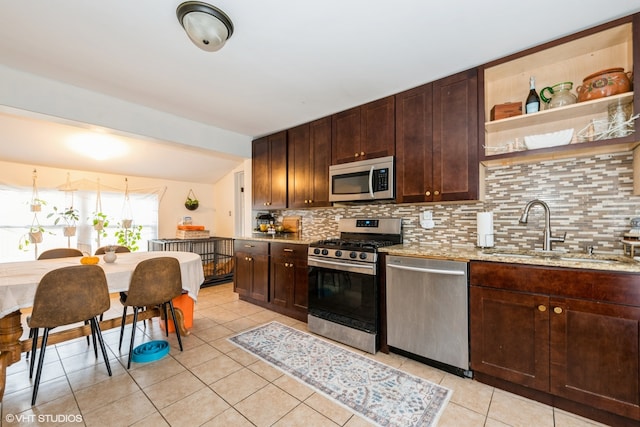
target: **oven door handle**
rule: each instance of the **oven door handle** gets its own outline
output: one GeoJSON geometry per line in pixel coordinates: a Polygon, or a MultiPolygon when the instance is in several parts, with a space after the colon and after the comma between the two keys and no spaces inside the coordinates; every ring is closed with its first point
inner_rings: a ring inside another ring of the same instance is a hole
{"type": "Polygon", "coordinates": [[[417,272],[438,274],[447,275],[463,275],[467,274],[464,271],[456,270],[435,269],[406,266],[391,264],[387,264],[387,267],[394,269],[413,271],[417,272]]]}
{"type": "Polygon", "coordinates": [[[368,264],[364,263],[360,264],[352,264],[313,258],[315,259],[308,259],[308,265],[321,267],[322,264],[330,266],[339,267],[346,271],[357,272],[370,275],[375,275],[376,271],[376,264],[368,264]]]}
{"type": "Polygon", "coordinates": [[[374,166],[371,166],[369,174],[369,193],[371,198],[373,199],[374,197],[373,181],[374,171],[374,166]]]}

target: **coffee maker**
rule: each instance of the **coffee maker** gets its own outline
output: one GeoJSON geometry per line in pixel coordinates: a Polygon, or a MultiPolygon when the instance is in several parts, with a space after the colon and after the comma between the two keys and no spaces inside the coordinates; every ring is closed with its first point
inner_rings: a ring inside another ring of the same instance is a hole
{"type": "Polygon", "coordinates": [[[268,226],[275,223],[275,219],[274,216],[268,213],[258,213],[256,217],[256,224],[255,231],[264,232],[268,231],[268,226]]]}

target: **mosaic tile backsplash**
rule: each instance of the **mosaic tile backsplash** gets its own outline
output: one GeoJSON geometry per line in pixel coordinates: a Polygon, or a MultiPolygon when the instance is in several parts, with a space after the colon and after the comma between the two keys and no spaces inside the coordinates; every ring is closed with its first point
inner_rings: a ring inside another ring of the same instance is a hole
{"type": "Polygon", "coordinates": [[[275,212],[277,216],[298,215],[302,217],[302,237],[308,239],[338,237],[337,217],[399,217],[403,219],[403,241],[434,246],[473,248],[477,241],[476,214],[483,211],[493,211],[495,248],[504,249],[541,249],[544,224],[544,211],[539,205],[531,208],[527,224],[519,224],[519,219],[527,202],[534,199],[544,200],[551,209],[551,228],[554,236],[560,236],[566,232],[565,243],[553,243],[553,249],[574,252],[584,252],[587,246],[593,246],[596,253],[623,253],[621,241],[623,233],[629,231],[631,218],[640,217],[640,196],[633,196],[632,152],[547,161],[529,164],[488,167],[485,174],[485,200],[481,202],[438,204],[370,204],[299,210],[286,210],[275,212]],[[435,229],[422,229],[419,223],[419,213],[431,209],[435,223],[435,229]]]}

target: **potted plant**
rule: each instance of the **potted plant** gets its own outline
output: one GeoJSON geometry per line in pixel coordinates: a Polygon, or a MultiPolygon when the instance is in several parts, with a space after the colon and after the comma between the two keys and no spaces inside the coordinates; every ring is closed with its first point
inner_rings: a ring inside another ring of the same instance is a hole
{"type": "Polygon", "coordinates": [[[189,210],[196,210],[199,206],[199,202],[193,191],[190,188],[187,198],[185,202],[185,207],[189,210]]]}
{"type": "Polygon", "coordinates": [[[34,218],[32,224],[29,228],[29,231],[20,237],[18,246],[19,250],[27,250],[30,244],[36,245],[42,242],[45,231],[44,227],[40,225],[36,215],[34,213],[34,218]]]}
{"type": "Polygon", "coordinates": [[[118,245],[127,247],[132,252],[133,252],[139,249],[139,243],[142,237],[142,233],[141,232],[143,227],[141,225],[133,226],[131,222],[133,220],[122,220],[122,222],[118,224],[118,228],[115,232],[114,235],[117,240],[118,245]]]}
{"type": "Polygon", "coordinates": [[[44,200],[37,198],[33,198],[30,202],[30,211],[35,213],[36,212],[41,212],[42,208],[42,206],[46,205],[46,202],[44,200]]]}
{"type": "Polygon", "coordinates": [[[79,219],[79,211],[72,207],[65,208],[60,210],[54,205],[53,211],[47,215],[47,218],[56,217],[53,225],[57,225],[62,219],[66,225],[63,230],[64,236],[69,237],[74,236],[76,232],[76,224],[79,219]]]}
{"type": "Polygon", "coordinates": [[[106,233],[105,228],[109,226],[109,220],[106,214],[102,212],[94,212],[91,218],[89,218],[94,229],[103,237],[107,237],[106,233]]]}

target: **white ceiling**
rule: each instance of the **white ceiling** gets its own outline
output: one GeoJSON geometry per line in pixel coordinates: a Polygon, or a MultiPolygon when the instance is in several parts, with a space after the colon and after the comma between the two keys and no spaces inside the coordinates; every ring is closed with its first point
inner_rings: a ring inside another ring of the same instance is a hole
{"type": "MultiPolygon", "coordinates": [[[[526,2],[510,0],[450,0],[446,1],[398,0],[391,2],[372,0],[241,0],[209,0],[231,17],[236,31],[221,51],[208,53],[191,44],[174,14],[180,0],[55,0],[0,1],[0,65],[15,70],[139,105],[165,118],[166,114],[247,137],[243,153],[249,153],[250,139],[312,120],[425,83],[506,55],[640,10],[639,0],[541,0],[526,2]]],[[[59,112],[37,110],[26,119],[17,119],[25,105],[0,116],[0,138],[5,135],[0,151],[0,159],[28,163],[42,163],[46,151],[47,162],[58,167],[167,178],[187,181],[214,182],[242,159],[225,148],[224,140],[197,149],[175,137],[162,138],[137,132],[142,138],[126,138],[133,150],[131,158],[149,157],[150,143],[154,150],[153,161],[92,163],[51,143],[43,145],[45,134],[50,142],[79,126],[82,131],[101,121],[69,111],[60,125],[45,124],[57,120],[59,112]],[[21,143],[8,145],[6,135],[11,134],[21,143]]],[[[16,95],[11,81],[0,81],[0,106],[17,107],[7,94],[16,95]]],[[[134,134],[123,124],[116,133],[130,137],[134,134]]]]}

